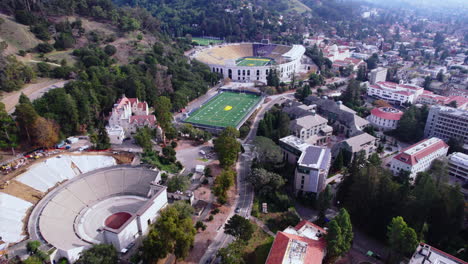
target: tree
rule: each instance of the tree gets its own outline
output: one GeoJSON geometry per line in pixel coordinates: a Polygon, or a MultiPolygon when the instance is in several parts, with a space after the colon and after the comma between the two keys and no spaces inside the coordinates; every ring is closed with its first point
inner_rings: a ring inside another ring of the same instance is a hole
{"type": "Polygon", "coordinates": [[[378,55],[379,54],[375,53],[370,57],[368,58],[366,62],[367,62],[367,68],[370,70],[377,68],[377,65],[379,61],[378,55]]]}
{"type": "Polygon", "coordinates": [[[179,174],[180,175],[176,175],[168,179],[167,184],[168,189],[166,190],[169,192],[174,192],[179,191],[183,192],[187,190],[190,184],[190,180],[187,176],[179,174]]]}
{"type": "Polygon", "coordinates": [[[205,224],[201,221],[197,221],[195,225],[195,229],[198,231],[200,229],[202,229],[202,231],[206,230],[206,226],[207,228],[206,224],[205,224]]]}
{"type": "Polygon", "coordinates": [[[93,148],[97,150],[102,150],[109,149],[110,147],[110,140],[108,136],[107,132],[105,128],[101,123],[98,127],[98,132],[91,135],[91,141],[93,144],[93,148]]]}
{"type": "Polygon", "coordinates": [[[380,99],[375,101],[374,100],[373,105],[378,108],[383,107],[391,107],[391,106],[387,101],[380,99]]]}
{"type": "Polygon", "coordinates": [[[337,172],[341,170],[343,168],[344,164],[343,150],[340,150],[337,156],[334,161],[332,166],[332,170],[333,172],[337,172]]]}
{"type": "Polygon", "coordinates": [[[218,155],[221,167],[228,168],[234,164],[237,159],[238,152],[240,151],[240,143],[235,139],[238,135],[238,131],[234,128],[230,127],[227,127],[214,142],[214,148],[218,155]]]}
{"type": "Polygon", "coordinates": [[[387,228],[387,234],[388,242],[392,250],[397,253],[396,258],[398,261],[402,255],[411,254],[415,249],[418,243],[416,232],[410,227],[409,227],[401,216],[393,218],[387,228]]]}
{"type": "Polygon", "coordinates": [[[282,152],[279,146],[274,143],[271,139],[265,137],[259,136],[257,136],[254,141],[256,155],[259,162],[264,164],[265,165],[274,165],[282,162],[283,156],[282,152]]]}
{"type": "Polygon", "coordinates": [[[427,90],[431,90],[430,85],[431,87],[432,79],[430,76],[426,76],[424,80],[423,87],[423,88],[427,90]]]}
{"type": "Polygon", "coordinates": [[[237,214],[235,214],[235,215],[231,217],[225,225],[224,233],[231,235],[241,240],[245,241],[249,241],[252,236],[254,229],[253,224],[247,219],[237,214]]]}
{"type": "Polygon", "coordinates": [[[115,46],[111,45],[106,45],[104,49],[104,52],[109,56],[111,56],[115,54],[117,50],[115,46]]]}
{"type": "Polygon", "coordinates": [[[227,247],[219,249],[217,256],[221,258],[221,263],[226,264],[245,264],[245,262],[243,258],[245,242],[241,240],[236,240],[232,243],[230,243],[227,247]]]}
{"type": "Polygon", "coordinates": [[[338,223],[334,218],[329,224],[327,233],[325,237],[327,242],[327,252],[328,256],[330,259],[334,259],[342,255],[343,253],[342,248],[343,242],[343,238],[342,231],[338,223]]]}
{"type": "Polygon", "coordinates": [[[38,250],[41,245],[40,241],[34,240],[30,241],[29,240],[26,246],[27,250],[30,254],[35,254],[38,250]]]}
{"type": "Polygon", "coordinates": [[[351,249],[352,243],[354,236],[352,229],[352,225],[351,223],[350,216],[345,208],[341,208],[339,213],[336,217],[337,222],[341,229],[342,241],[341,249],[343,253],[347,252],[351,249]]]}
{"type": "Polygon", "coordinates": [[[79,258],[76,263],[79,264],[114,264],[118,263],[118,254],[116,250],[112,244],[98,244],[94,245],[89,249],[82,251],[79,258]]]}
{"type": "Polygon", "coordinates": [[[38,146],[45,147],[49,148],[54,146],[58,142],[59,138],[59,127],[53,120],[49,120],[42,117],[39,117],[35,119],[33,126],[34,132],[34,141],[38,146]]]}
{"type": "Polygon", "coordinates": [[[158,96],[154,102],[155,114],[159,124],[163,130],[165,133],[165,131],[170,129],[172,120],[172,116],[171,112],[172,106],[171,102],[169,98],[164,96],[158,96]]]}
{"type": "Polygon", "coordinates": [[[26,136],[29,142],[31,143],[32,138],[34,135],[34,131],[33,126],[36,120],[39,116],[32,105],[28,98],[23,94],[21,94],[19,100],[19,104],[15,106],[15,111],[12,115],[16,117],[16,123],[17,121],[20,131],[20,135],[26,136]]]}
{"type": "Polygon", "coordinates": [[[18,129],[15,122],[11,116],[6,112],[4,104],[0,102],[0,149],[5,149],[7,148],[11,149],[13,155],[15,156],[15,149],[18,145],[19,140],[18,135],[18,129]]]}
{"type": "Polygon", "coordinates": [[[235,181],[236,174],[233,170],[229,169],[230,170],[223,170],[220,175],[216,177],[214,184],[213,191],[218,200],[219,203],[223,204],[227,202],[227,191],[234,183],[234,179],[235,181]]]}
{"type": "Polygon", "coordinates": [[[285,184],[285,182],[282,176],[278,174],[268,171],[262,168],[254,168],[251,172],[246,180],[248,182],[254,187],[255,192],[262,196],[273,194],[281,187],[285,184]]]}
{"type": "Polygon", "coordinates": [[[38,44],[36,48],[38,52],[43,53],[48,53],[54,50],[53,46],[50,44],[46,42],[38,44]]]}
{"type": "Polygon", "coordinates": [[[442,71],[443,70],[440,70],[437,75],[436,78],[439,82],[443,82],[444,81],[444,77],[445,77],[442,71]]]}
{"type": "Polygon", "coordinates": [[[152,143],[151,141],[153,132],[150,128],[146,127],[142,128],[137,129],[137,132],[134,138],[137,144],[142,147],[144,151],[151,151],[152,149],[152,143]]]}
{"type": "Polygon", "coordinates": [[[185,212],[184,207],[178,206],[168,206],[160,212],[160,215],[148,235],[143,241],[141,250],[142,252],[142,258],[145,263],[150,263],[158,259],[163,258],[169,253],[173,253],[177,259],[182,259],[186,257],[190,249],[193,245],[196,232],[191,219],[185,212]]]}
{"type": "Polygon", "coordinates": [[[464,152],[463,145],[463,140],[455,138],[451,137],[447,143],[449,147],[448,154],[450,154],[456,152],[464,152]]]}

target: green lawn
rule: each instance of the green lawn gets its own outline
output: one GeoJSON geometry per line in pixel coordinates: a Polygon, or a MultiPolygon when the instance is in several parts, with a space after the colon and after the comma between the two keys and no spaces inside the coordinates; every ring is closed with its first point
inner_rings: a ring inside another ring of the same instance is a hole
{"type": "Polygon", "coordinates": [[[244,259],[246,263],[259,264],[264,264],[267,258],[271,247],[273,243],[274,237],[272,237],[266,233],[259,227],[255,223],[251,222],[255,225],[255,230],[251,238],[248,243],[244,248],[244,259]]]}
{"type": "Polygon", "coordinates": [[[198,37],[194,37],[193,36],[192,41],[195,42],[201,46],[208,46],[208,45],[221,43],[224,41],[222,40],[210,39],[198,37]]]}
{"type": "Polygon", "coordinates": [[[241,59],[237,62],[237,66],[264,66],[270,63],[271,61],[271,59],[267,58],[262,58],[258,57],[260,58],[245,58],[241,59]]]}
{"type": "Polygon", "coordinates": [[[258,95],[229,92],[222,92],[214,97],[211,101],[203,105],[186,119],[185,122],[195,124],[212,126],[225,128],[229,126],[233,127],[237,127],[242,120],[262,98],[258,95]]]}

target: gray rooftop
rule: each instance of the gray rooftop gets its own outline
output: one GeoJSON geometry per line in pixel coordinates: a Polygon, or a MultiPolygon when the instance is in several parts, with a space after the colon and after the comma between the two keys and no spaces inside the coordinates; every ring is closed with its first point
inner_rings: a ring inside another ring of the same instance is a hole
{"type": "Polygon", "coordinates": [[[305,149],[305,150],[301,156],[298,161],[298,164],[301,166],[307,167],[315,169],[326,169],[331,156],[330,150],[327,148],[323,148],[315,146],[310,146],[305,149]]]}

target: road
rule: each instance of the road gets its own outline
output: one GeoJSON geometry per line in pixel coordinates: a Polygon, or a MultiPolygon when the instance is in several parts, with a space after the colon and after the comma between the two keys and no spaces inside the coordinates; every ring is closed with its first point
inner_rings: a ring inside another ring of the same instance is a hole
{"type": "MultiPolygon", "coordinates": [[[[286,97],[292,98],[295,92],[290,92],[283,94],[270,96],[271,101],[263,105],[263,106],[257,114],[250,131],[247,137],[241,142],[245,152],[240,155],[238,162],[236,165],[237,175],[237,195],[234,203],[236,206],[231,208],[231,211],[227,219],[230,219],[233,214],[234,216],[234,208],[239,208],[239,215],[248,218],[250,217],[254,195],[253,187],[245,181],[250,171],[253,148],[253,144],[257,131],[259,121],[262,119],[266,111],[270,109],[274,104],[279,103],[286,97]]],[[[224,233],[224,224],[220,226],[217,234],[198,264],[215,263],[216,254],[219,249],[224,247],[233,241],[233,237],[224,233]]]]}
{"type": "Polygon", "coordinates": [[[39,79],[37,83],[28,84],[22,89],[18,91],[3,94],[1,100],[5,105],[6,111],[10,114],[14,112],[16,103],[18,103],[21,93],[23,93],[32,101],[43,96],[43,94],[52,89],[62,87],[69,82],[65,80],[49,79],[39,79]]]}

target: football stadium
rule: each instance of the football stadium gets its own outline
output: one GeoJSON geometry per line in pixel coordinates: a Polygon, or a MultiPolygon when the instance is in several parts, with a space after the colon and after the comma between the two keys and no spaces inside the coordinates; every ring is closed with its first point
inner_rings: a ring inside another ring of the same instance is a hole
{"type": "Polygon", "coordinates": [[[222,74],[224,78],[228,78],[232,80],[241,82],[258,81],[266,83],[266,79],[270,70],[276,70],[281,81],[290,81],[293,74],[299,71],[301,64],[301,59],[305,52],[305,48],[301,45],[295,45],[291,46],[272,44],[250,43],[239,43],[235,44],[228,44],[212,46],[194,53],[192,57],[208,65],[212,71],[222,74]]]}
{"type": "Polygon", "coordinates": [[[203,104],[197,109],[191,112],[184,122],[189,123],[196,127],[207,129],[215,132],[230,126],[238,129],[260,105],[262,98],[259,94],[252,92],[228,91],[222,91],[203,104]]]}

